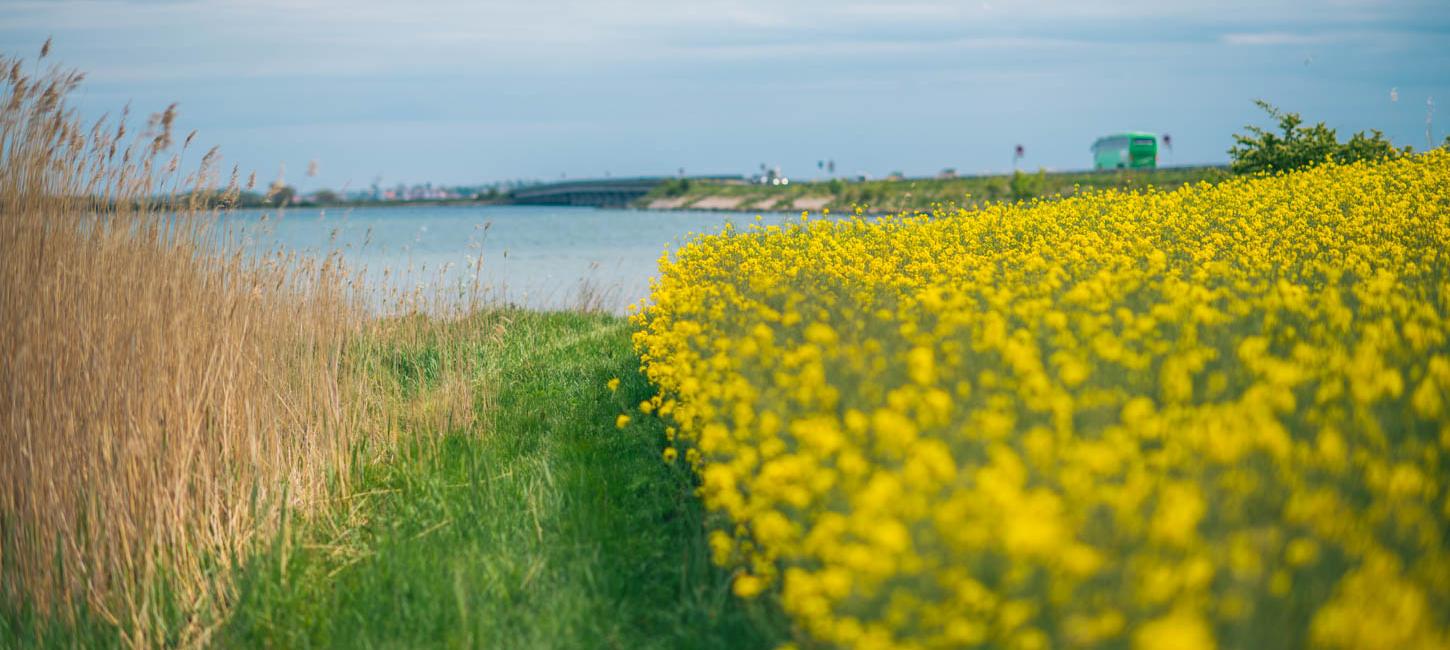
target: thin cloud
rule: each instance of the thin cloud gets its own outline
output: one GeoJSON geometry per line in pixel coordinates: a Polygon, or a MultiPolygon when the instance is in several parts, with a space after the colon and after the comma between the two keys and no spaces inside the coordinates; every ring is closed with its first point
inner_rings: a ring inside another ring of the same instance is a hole
{"type": "Polygon", "coordinates": [[[1276,31],[1272,32],[1248,32],[1224,34],[1220,39],[1223,44],[1234,46],[1282,46],[1320,44],[1336,40],[1340,40],[1324,34],[1309,34],[1276,31]]]}
{"type": "Polygon", "coordinates": [[[673,54],[679,57],[690,57],[713,61],[776,60],[788,59],[829,58],[840,60],[867,58],[889,55],[939,55],[952,52],[977,51],[990,51],[1019,52],[1093,45],[1094,43],[1070,39],[1008,36],[985,36],[951,39],[917,40],[806,41],[782,43],[749,43],[700,46],[696,45],[681,46],[673,54]]]}

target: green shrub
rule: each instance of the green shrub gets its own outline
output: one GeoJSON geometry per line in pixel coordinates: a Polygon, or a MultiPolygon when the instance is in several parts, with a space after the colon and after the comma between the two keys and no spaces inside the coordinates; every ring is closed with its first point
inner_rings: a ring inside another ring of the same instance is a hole
{"type": "Polygon", "coordinates": [[[1046,183],[1046,171],[1040,168],[1036,174],[1025,174],[1019,170],[1014,172],[1010,182],[1011,195],[1014,200],[1026,200],[1038,196],[1041,192],[1046,183]]]}
{"type": "Polygon", "coordinates": [[[1231,170],[1236,173],[1274,172],[1298,169],[1330,160],[1340,163],[1391,158],[1410,152],[1410,148],[1397,149],[1379,130],[1371,130],[1369,136],[1362,131],[1354,134],[1348,142],[1340,143],[1335,130],[1326,126],[1323,121],[1308,127],[1298,113],[1284,112],[1263,100],[1256,100],[1256,104],[1278,122],[1279,133],[1251,125],[1246,125],[1247,134],[1234,134],[1235,145],[1228,151],[1231,158],[1231,170]]]}
{"type": "Polygon", "coordinates": [[[693,182],[688,178],[677,178],[665,181],[661,190],[662,195],[669,197],[676,197],[684,195],[690,191],[693,182]]]}

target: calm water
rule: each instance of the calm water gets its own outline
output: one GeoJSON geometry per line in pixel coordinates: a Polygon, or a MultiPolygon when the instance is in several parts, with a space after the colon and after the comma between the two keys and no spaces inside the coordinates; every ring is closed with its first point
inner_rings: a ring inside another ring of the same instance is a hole
{"type": "MultiPolygon", "coordinates": [[[[716,233],[729,221],[741,228],[754,221],[754,215],[674,211],[652,211],[533,206],[416,206],[312,209],[289,209],[280,215],[274,211],[239,211],[230,219],[241,227],[246,245],[258,253],[282,249],[318,256],[338,250],[351,268],[365,273],[374,285],[403,290],[443,291],[456,295],[460,285],[472,285],[474,262],[482,255],[480,283],[489,298],[504,302],[541,309],[563,309],[578,306],[586,295],[603,296],[605,307],[616,312],[648,295],[649,279],[657,274],[657,263],[662,251],[672,251],[696,233],[716,233]]],[[[779,223],[791,216],[765,213],[763,223],[779,223]]]]}

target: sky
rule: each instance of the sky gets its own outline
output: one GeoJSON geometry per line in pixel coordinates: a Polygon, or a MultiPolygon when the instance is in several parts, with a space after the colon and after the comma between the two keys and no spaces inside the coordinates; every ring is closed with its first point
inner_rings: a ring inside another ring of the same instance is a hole
{"type": "Polygon", "coordinates": [[[765,163],[797,179],[818,177],[818,161],[834,160],[839,174],[930,175],[948,167],[965,174],[1011,171],[1015,145],[1024,146],[1023,168],[1080,169],[1091,166],[1090,145],[1099,135],[1130,130],[1171,134],[1173,145],[1160,164],[1224,164],[1235,131],[1268,121],[1253,103],[1258,98],[1348,132],[1378,128],[1399,145],[1425,146],[1427,99],[1434,98],[1434,142],[1450,134],[1450,0],[1173,0],[984,2],[811,0],[781,1],[417,0],[0,0],[0,52],[32,58],[50,36],[55,60],[88,73],[74,104],[88,117],[130,105],[141,116],[177,101],[181,133],[196,129],[198,143],[218,145],[225,160],[268,180],[280,176],[303,189],[364,188],[373,183],[483,184],[504,180],[671,174],[749,174],[765,163]]]}

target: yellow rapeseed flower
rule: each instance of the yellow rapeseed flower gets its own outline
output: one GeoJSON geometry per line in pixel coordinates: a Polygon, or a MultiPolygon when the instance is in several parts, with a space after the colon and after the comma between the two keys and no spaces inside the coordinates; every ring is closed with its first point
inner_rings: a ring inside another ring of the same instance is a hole
{"type": "Polygon", "coordinates": [[[666,421],[668,463],[682,454],[699,477],[702,500],[726,524],[709,534],[712,560],[737,572],[732,591],[748,599],[778,584],[782,606],[804,641],[839,647],[1061,647],[1212,648],[1217,642],[1341,648],[1450,648],[1450,331],[1450,152],[1436,151],[1377,163],[1320,166],[1299,172],[1162,191],[1086,193],[1054,201],[866,217],[860,213],[702,235],[664,258],[650,298],[632,319],[643,371],[659,392],[640,409],[666,421]]]}

